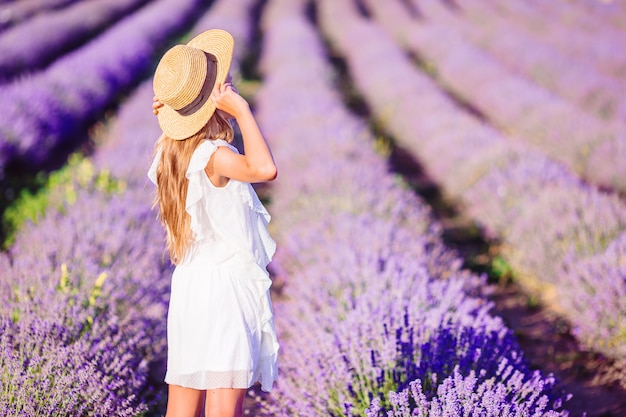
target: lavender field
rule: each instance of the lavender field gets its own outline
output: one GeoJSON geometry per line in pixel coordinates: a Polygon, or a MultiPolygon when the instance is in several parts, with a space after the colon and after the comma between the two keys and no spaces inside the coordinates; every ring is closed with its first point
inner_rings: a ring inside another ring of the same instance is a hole
{"type": "Polygon", "coordinates": [[[279,246],[270,268],[276,324],[280,343],[279,380],[269,395],[249,391],[247,416],[626,416],[626,95],[626,6],[617,1],[393,0],[55,0],[0,0],[0,179],[3,249],[0,253],[0,416],[162,416],[165,402],[166,319],[172,266],[166,261],[163,232],[151,207],[153,189],[145,177],[159,129],[152,112],[151,72],[165,49],[211,27],[231,31],[236,43],[232,72],[235,84],[250,101],[276,158],[280,178],[258,190],[273,218],[269,229],[279,246]],[[513,317],[502,314],[511,287],[527,302],[513,317]],[[533,317],[535,329],[560,329],[529,342],[522,323],[533,317]],[[450,239],[452,229],[472,237],[461,243],[450,239]],[[414,162],[400,167],[397,154],[414,162]],[[536,343],[551,354],[537,355],[536,343]],[[570,342],[566,351],[555,340],[570,342]]]}

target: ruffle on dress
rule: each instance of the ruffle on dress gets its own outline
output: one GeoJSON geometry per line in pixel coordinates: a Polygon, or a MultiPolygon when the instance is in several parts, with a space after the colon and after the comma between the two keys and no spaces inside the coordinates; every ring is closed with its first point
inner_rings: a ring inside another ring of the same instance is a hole
{"type": "Polygon", "coordinates": [[[168,327],[169,352],[167,373],[165,379],[166,383],[197,389],[230,388],[248,388],[258,381],[263,391],[269,392],[278,376],[277,357],[279,346],[276,336],[269,290],[271,282],[259,266],[252,262],[242,262],[236,258],[231,258],[218,265],[208,265],[202,261],[178,266],[174,275],[168,327]],[[208,333],[198,332],[198,328],[208,327],[219,334],[219,338],[214,338],[208,333]],[[238,317],[245,317],[245,330],[241,331],[238,317]],[[228,317],[227,323],[217,316],[228,317]],[[204,294],[208,294],[214,300],[207,299],[204,294]],[[186,311],[181,315],[181,308],[186,311]],[[189,315],[195,320],[188,320],[189,315]]]}
{"type": "MultiPolygon", "coordinates": [[[[268,231],[268,227],[271,217],[259,199],[251,184],[230,179],[225,187],[215,187],[206,176],[205,169],[211,156],[219,146],[225,146],[239,154],[238,149],[221,139],[204,141],[197,147],[192,156],[185,176],[189,181],[186,203],[186,211],[191,215],[191,229],[196,241],[214,237],[213,233],[218,229],[223,237],[242,249],[252,254],[255,260],[260,266],[265,267],[269,264],[276,250],[276,245],[268,231]],[[230,212],[233,206],[245,224],[239,224],[234,227],[223,227],[220,222],[214,222],[209,218],[208,213],[214,216],[224,215],[224,219],[237,220],[230,212]],[[201,203],[202,197],[221,192],[230,187],[236,189],[235,198],[230,194],[221,199],[204,199],[210,207],[204,207],[201,203]],[[250,231],[256,229],[256,234],[250,231]]],[[[158,149],[147,175],[153,184],[157,185],[157,168],[161,158],[161,151],[158,149]]]]}
{"type": "Polygon", "coordinates": [[[206,140],[199,145],[192,156],[186,174],[189,181],[189,185],[186,203],[186,210],[192,218],[191,229],[196,240],[200,240],[218,233],[220,237],[230,242],[243,251],[252,254],[256,263],[265,268],[272,259],[276,249],[276,244],[269,234],[268,227],[271,217],[259,199],[251,184],[230,179],[224,187],[217,187],[211,183],[206,174],[205,169],[211,156],[219,146],[225,146],[239,154],[238,149],[221,139],[215,140],[206,140]],[[200,201],[204,201],[204,207],[200,201]],[[209,219],[208,213],[212,214],[209,219]]]}

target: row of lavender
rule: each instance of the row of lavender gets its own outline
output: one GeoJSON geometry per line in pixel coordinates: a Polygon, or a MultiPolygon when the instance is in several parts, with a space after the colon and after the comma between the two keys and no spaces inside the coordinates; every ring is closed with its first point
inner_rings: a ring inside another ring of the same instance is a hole
{"type": "Polygon", "coordinates": [[[0,104],[0,113],[4,114],[0,122],[0,179],[5,173],[7,166],[28,167],[33,172],[50,161],[57,149],[65,147],[73,147],[91,124],[128,89],[138,82],[150,68],[159,49],[174,34],[182,29],[203,1],[199,0],[157,0],[124,19],[89,43],[56,61],[44,71],[2,87],[3,100],[0,104]]]}
{"type": "Polygon", "coordinates": [[[587,0],[578,0],[573,3],[583,10],[583,16],[591,15],[597,20],[599,20],[601,26],[606,26],[606,22],[610,22],[610,25],[616,28],[623,30],[626,22],[626,5],[622,2],[588,0],[587,0]]]}
{"type": "Polygon", "coordinates": [[[538,32],[547,43],[554,45],[571,55],[584,59],[585,55],[595,65],[609,73],[623,77],[626,66],[626,57],[619,52],[619,40],[624,37],[626,18],[626,10],[623,2],[599,2],[592,0],[575,0],[570,6],[554,2],[531,1],[513,5],[506,1],[492,0],[491,5],[510,16],[515,15],[522,17],[521,23],[526,26],[529,32],[538,32]],[[569,34],[564,36],[564,30],[569,34]]]}
{"type": "Polygon", "coordinates": [[[147,0],[90,0],[81,2],[57,11],[48,12],[35,17],[0,34],[0,82],[5,83],[19,76],[23,77],[44,67],[68,51],[84,43],[110,25],[145,4],[147,0]]]}
{"type": "Polygon", "coordinates": [[[581,3],[594,4],[594,0],[573,1],[566,5],[558,2],[545,3],[540,1],[516,2],[508,2],[500,0],[489,0],[485,2],[469,1],[463,3],[460,10],[462,15],[471,19],[473,23],[490,25],[497,22],[485,21],[494,19],[508,22],[510,30],[526,37],[535,39],[560,52],[555,58],[563,56],[595,69],[592,71],[623,78],[626,67],[626,57],[619,53],[620,44],[623,48],[624,24],[613,24],[612,18],[620,19],[620,13],[616,9],[622,8],[621,19],[625,17],[623,3],[619,2],[612,4],[598,4],[595,9],[598,13],[592,12],[581,3]]]}
{"type": "MultiPolygon", "coordinates": [[[[433,67],[439,82],[496,126],[510,137],[537,147],[554,159],[560,161],[586,180],[621,193],[626,191],[626,101],[621,93],[626,87],[626,77],[611,77],[589,68],[585,69],[586,60],[563,62],[555,76],[565,80],[560,86],[552,85],[557,94],[527,79],[524,74],[513,73],[495,58],[468,41],[467,36],[454,21],[433,18],[439,5],[438,17],[443,14],[438,0],[420,2],[421,8],[431,19],[416,20],[408,15],[406,8],[400,0],[383,3],[370,0],[366,2],[375,19],[390,32],[401,46],[416,54],[433,67]],[[597,101],[596,105],[613,116],[605,121],[588,110],[591,101],[597,101]],[[558,95],[565,91],[565,96],[577,96],[581,100],[572,102],[558,95]]],[[[547,48],[538,48],[532,43],[511,44],[509,24],[498,27],[508,35],[502,36],[499,30],[489,33],[506,43],[506,48],[517,56],[537,56],[543,50],[543,59],[556,63],[558,55],[547,48]]],[[[620,49],[626,48],[626,41],[621,41],[622,45],[620,49]]],[[[533,70],[542,70],[533,65],[533,70]]],[[[479,27],[490,27],[487,23],[479,27]]],[[[493,19],[483,19],[488,23],[493,19]]],[[[464,15],[459,11],[456,16],[464,15]]]]}
{"type": "Polygon", "coordinates": [[[489,235],[504,241],[504,253],[524,283],[554,305],[573,323],[576,334],[585,345],[622,361],[626,360],[626,272],[623,259],[626,248],[626,211],[621,200],[615,196],[604,194],[583,183],[562,167],[521,143],[511,142],[473,116],[446,95],[430,77],[418,70],[393,40],[376,24],[359,17],[351,3],[343,1],[320,3],[320,22],[333,45],[347,61],[353,80],[377,118],[402,146],[418,157],[428,173],[442,188],[447,197],[458,202],[467,214],[481,224],[489,235]],[[369,48],[353,48],[354,42],[365,42],[369,48]]]}
{"type": "MultiPolygon", "coordinates": [[[[0,414],[4,416],[47,416],[52,415],[137,416],[159,400],[165,353],[165,325],[171,268],[164,264],[163,232],[151,207],[152,187],[147,185],[146,172],[150,162],[152,146],[160,132],[150,108],[152,89],[149,80],[125,103],[94,157],[93,163],[85,161],[77,172],[73,183],[64,185],[59,191],[64,196],[49,196],[59,206],[50,208],[42,220],[21,230],[11,250],[0,255],[0,294],[4,301],[0,311],[0,414]]],[[[195,32],[212,27],[222,27],[232,32],[241,48],[249,37],[247,19],[251,1],[239,1],[234,9],[232,0],[223,0],[215,3],[197,25],[195,32]]]]}
{"type": "Polygon", "coordinates": [[[31,17],[48,10],[52,10],[64,7],[78,0],[23,0],[21,1],[0,1],[0,31],[26,20],[31,17]]]}
{"type": "Polygon", "coordinates": [[[272,265],[276,278],[284,283],[279,302],[274,306],[281,345],[281,375],[273,401],[265,404],[264,412],[271,416],[433,415],[537,416],[568,415],[557,411],[561,400],[551,392],[554,381],[528,369],[515,339],[499,318],[489,315],[490,304],[485,300],[485,279],[460,270],[461,261],[441,244],[439,225],[433,221],[426,205],[387,171],[385,158],[375,153],[366,123],[351,116],[331,86],[333,76],[317,32],[304,17],[303,2],[275,0],[266,5],[262,28],[264,37],[262,63],[263,85],[256,97],[261,125],[271,142],[281,175],[272,187],[273,231],[279,241],[279,251],[272,265]]]}
{"type": "Polygon", "coordinates": [[[599,42],[598,31],[594,29],[594,35],[572,41],[572,37],[581,37],[584,31],[572,29],[559,20],[536,22],[537,18],[545,17],[541,7],[532,7],[526,2],[515,4],[516,13],[508,13],[499,6],[505,6],[506,2],[495,2],[489,3],[473,0],[468,0],[456,13],[436,0],[430,0],[419,4],[426,19],[444,24],[454,31],[460,33],[476,45],[486,50],[514,73],[520,74],[547,89],[578,104],[582,108],[606,120],[625,119],[626,105],[620,92],[626,89],[626,76],[612,73],[610,65],[601,66],[602,60],[589,59],[592,54],[612,49],[616,51],[625,47],[622,40],[626,33],[599,42]],[[564,46],[549,42],[550,37],[566,39],[568,45],[577,45],[577,55],[570,54],[564,46]],[[530,30],[527,26],[530,22],[533,27],[544,28],[548,30],[530,30]]]}

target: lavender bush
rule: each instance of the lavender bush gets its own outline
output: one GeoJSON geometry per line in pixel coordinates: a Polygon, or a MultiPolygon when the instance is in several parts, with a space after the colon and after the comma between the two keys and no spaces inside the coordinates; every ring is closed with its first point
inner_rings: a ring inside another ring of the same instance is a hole
{"type": "Polygon", "coordinates": [[[430,400],[423,394],[421,380],[411,381],[410,387],[398,392],[389,392],[390,409],[384,410],[378,399],[374,400],[372,405],[364,414],[368,417],[410,417],[414,416],[431,417],[440,417],[452,415],[477,415],[489,417],[543,417],[559,415],[553,411],[546,411],[546,397],[542,395],[543,382],[537,373],[530,380],[525,382],[522,374],[509,368],[498,372],[498,376],[503,382],[496,382],[494,378],[481,382],[473,370],[465,377],[456,368],[453,374],[442,382],[437,391],[438,396],[430,400]]]}
{"type": "Polygon", "coordinates": [[[145,4],[147,0],[89,0],[57,11],[39,15],[20,25],[0,33],[0,82],[6,82],[26,73],[31,73],[45,66],[63,54],[87,41],[87,40],[126,15],[130,15],[136,9],[145,4]]]}
{"type": "MultiPolygon", "coordinates": [[[[460,269],[461,260],[441,243],[439,225],[434,222],[426,205],[388,171],[384,159],[371,148],[373,140],[364,122],[352,118],[331,86],[332,74],[325,60],[325,52],[312,26],[303,18],[303,4],[274,0],[266,8],[263,23],[264,44],[262,62],[264,82],[256,98],[259,119],[272,144],[282,174],[272,187],[271,211],[280,248],[272,267],[278,282],[283,284],[276,315],[281,345],[281,375],[274,400],[266,403],[264,411],[270,415],[365,415],[373,400],[387,404],[388,392],[406,388],[413,379],[427,376],[426,392],[436,399],[439,385],[456,372],[471,375],[474,369],[486,381],[492,378],[505,384],[508,377],[498,373],[498,364],[520,373],[517,378],[537,393],[537,399],[527,395],[511,382],[511,398],[500,398],[503,406],[518,394],[528,408],[558,405],[550,402],[558,397],[550,392],[554,380],[532,374],[525,366],[522,353],[502,321],[490,315],[484,278],[460,269]],[[290,106],[279,105],[289,100],[290,106]]],[[[552,415],[568,415],[554,411],[552,415]]]]}
{"type": "MultiPolygon", "coordinates": [[[[559,7],[541,2],[531,1],[525,8],[523,4],[521,9],[529,9],[527,14],[532,18],[527,21],[533,27],[528,32],[539,32],[546,43],[557,45],[559,49],[580,60],[589,60],[599,68],[608,73],[623,77],[626,66],[626,58],[623,54],[615,53],[623,42],[624,31],[622,25],[607,24],[613,17],[619,19],[620,13],[616,10],[622,6],[617,5],[601,18],[578,6],[571,7],[559,7]],[[563,22],[558,25],[550,25],[555,21],[563,22]],[[604,18],[608,15],[613,15],[608,19],[604,18]]],[[[497,2],[501,8],[508,9],[506,2],[497,2]]],[[[621,15],[623,20],[623,6],[621,15]]]]}
{"type": "Polygon", "coordinates": [[[184,27],[198,10],[201,0],[160,0],[150,4],[139,12],[128,17],[88,44],[58,60],[45,71],[3,87],[3,99],[0,108],[4,116],[0,123],[0,173],[4,172],[8,164],[35,170],[54,157],[54,151],[62,147],[72,147],[92,122],[126,90],[139,80],[150,68],[155,55],[172,34],[184,27]]]}
{"type": "Polygon", "coordinates": [[[142,209],[137,197],[128,194],[108,196],[96,190],[78,190],[76,202],[59,211],[53,210],[35,227],[27,227],[20,233],[11,249],[3,258],[2,292],[3,296],[2,319],[5,324],[2,343],[2,385],[6,393],[1,404],[2,415],[135,415],[146,408],[145,400],[139,394],[147,389],[148,362],[163,351],[162,332],[158,325],[165,310],[164,301],[165,282],[157,280],[161,273],[161,249],[153,243],[159,236],[156,223],[148,208],[142,209]],[[150,280],[150,286],[140,284],[150,280]]]}
{"type": "Polygon", "coordinates": [[[149,335],[137,324],[121,322],[116,317],[101,311],[93,315],[96,321],[92,325],[84,321],[76,323],[84,315],[67,312],[65,323],[43,319],[31,314],[25,315],[14,322],[4,319],[0,336],[2,375],[2,395],[0,399],[0,410],[5,416],[16,415],[41,416],[58,415],[118,415],[133,416],[146,409],[138,395],[145,387],[147,367],[142,354],[152,348],[146,341],[149,335]]]}
{"type": "Polygon", "coordinates": [[[6,1],[0,1],[0,31],[23,21],[39,13],[63,7],[77,1],[75,0],[22,0],[18,2],[16,1],[8,0],[6,1]]]}
{"type": "MultiPolygon", "coordinates": [[[[399,48],[375,23],[362,19],[348,2],[321,2],[320,7],[320,24],[335,47],[347,61],[353,79],[380,123],[391,132],[400,144],[419,158],[430,176],[441,184],[447,197],[455,201],[486,229],[487,233],[502,240],[505,245],[505,258],[514,265],[519,277],[529,288],[541,287],[544,293],[556,293],[552,301],[562,306],[572,305],[577,299],[596,299],[586,305],[575,304],[585,311],[563,308],[564,313],[587,346],[610,355],[617,352],[607,344],[624,340],[624,322],[614,319],[614,306],[622,304],[626,283],[618,279],[621,266],[615,257],[602,257],[606,274],[595,281],[597,287],[591,289],[581,281],[582,276],[565,267],[572,256],[585,259],[602,254],[623,232],[626,226],[626,211],[621,200],[616,195],[608,195],[580,181],[565,169],[519,143],[508,142],[498,133],[473,117],[441,91],[430,77],[418,71],[399,48]],[[368,48],[351,48],[356,41],[367,43],[368,48]],[[602,321],[586,322],[590,317],[604,317],[602,321]],[[590,326],[602,329],[583,335],[590,326]],[[606,296],[614,300],[610,305],[601,301],[606,296]],[[608,336],[604,341],[594,337],[600,333],[608,336]],[[373,64],[386,61],[384,66],[373,64]]],[[[393,13],[390,2],[380,13],[393,13]]],[[[625,358],[617,355],[617,361],[623,362],[625,358]]]]}
{"type": "Polygon", "coordinates": [[[617,238],[612,241],[604,251],[590,257],[579,257],[574,252],[567,255],[562,265],[563,270],[557,272],[559,277],[573,276],[578,285],[585,289],[581,292],[564,282],[563,293],[565,293],[563,304],[568,311],[575,311],[584,316],[577,322],[578,326],[575,330],[576,336],[588,345],[599,345],[602,351],[607,353],[611,356],[621,358],[626,357],[626,346],[623,342],[624,321],[626,317],[626,233],[622,232],[617,238]],[[587,308],[596,303],[606,307],[603,308],[587,308]],[[596,323],[603,323],[599,327],[596,323]]]}

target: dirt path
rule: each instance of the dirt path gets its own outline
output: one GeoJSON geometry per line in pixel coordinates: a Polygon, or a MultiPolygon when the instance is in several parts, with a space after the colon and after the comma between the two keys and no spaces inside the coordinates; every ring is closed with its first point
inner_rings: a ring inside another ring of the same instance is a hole
{"type": "Polygon", "coordinates": [[[503,286],[498,286],[492,300],[497,304],[493,312],[502,317],[515,332],[522,348],[532,367],[540,369],[544,373],[552,372],[561,383],[562,388],[574,396],[566,405],[572,417],[582,416],[585,411],[588,417],[611,417],[626,416],[626,392],[619,388],[609,361],[599,355],[581,350],[570,332],[569,326],[559,317],[546,308],[540,307],[529,307],[528,298],[516,284],[512,283],[503,286]]]}

